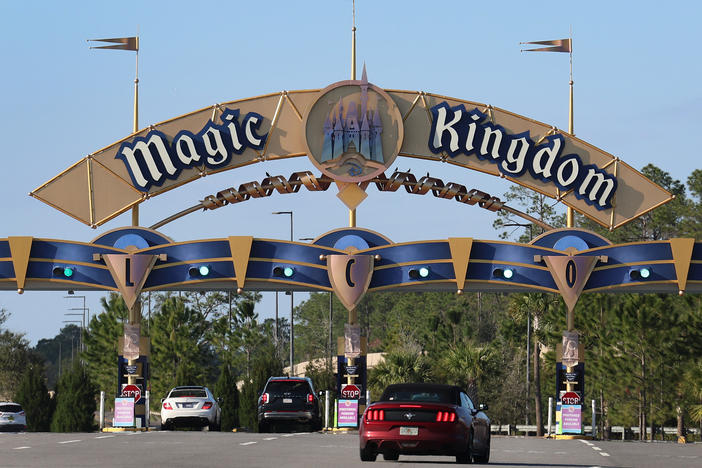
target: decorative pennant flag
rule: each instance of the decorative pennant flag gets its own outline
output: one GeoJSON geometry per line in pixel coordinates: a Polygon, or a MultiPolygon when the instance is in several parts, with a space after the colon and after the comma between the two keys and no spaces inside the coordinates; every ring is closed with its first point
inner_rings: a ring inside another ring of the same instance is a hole
{"type": "Polygon", "coordinates": [[[114,49],[135,51],[139,51],[139,40],[138,36],[134,37],[115,38],[95,39],[89,39],[88,42],[101,42],[116,43],[116,45],[90,46],[91,49],[114,49]]]}
{"type": "Polygon", "coordinates": [[[522,49],[521,52],[528,51],[557,52],[565,52],[569,53],[572,52],[572,39],[568,38],[569,39],[550,40],[544,41],[524,42],[520,42],[520,44],[545,45],[551,46],[552,47],[547,47],[532,49],[522,49]]]}

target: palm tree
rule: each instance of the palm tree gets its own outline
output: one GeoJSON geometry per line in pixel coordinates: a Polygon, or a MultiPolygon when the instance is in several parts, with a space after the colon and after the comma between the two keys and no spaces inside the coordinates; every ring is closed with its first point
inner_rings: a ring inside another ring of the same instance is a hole
{"type": "Polygon", "coordinates": [[[441,369],[445,376],[446,383],[459,386],[466,390],[473,399],[477,399],[480,382],[485,375],[493,369],[493,349],[490,347],[477,347],[467,342],[462,342],[451,347],[446,353],[441,361],[441,369]]]}
{"type": "Polygon", "coordinates": [[[385,360],[376,366],[371,373],[369,386],[374,394],[380,395],[385,388],[391,384],[410,382],[430,382],[433,378],[429,361],[424,355],[413,350],[407,350],[399,349],[389,353],[385,356],[385,360]]]}

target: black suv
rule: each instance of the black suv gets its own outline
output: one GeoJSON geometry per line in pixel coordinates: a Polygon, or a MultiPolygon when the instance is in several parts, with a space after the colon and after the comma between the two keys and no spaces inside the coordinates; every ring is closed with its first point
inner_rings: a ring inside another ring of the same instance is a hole
{"type": "Polygon", "coordinates": [[[268,432],[273,424],[286,423],[302,423],[310,430],[315,431],[321,429],[322,424],[320,414],[320,406],[318,397],[315,392],[311,379],[306,377],[270,377],[267,382],[258,400],[258,408],[257,412],[259,432],[268,432]]]}

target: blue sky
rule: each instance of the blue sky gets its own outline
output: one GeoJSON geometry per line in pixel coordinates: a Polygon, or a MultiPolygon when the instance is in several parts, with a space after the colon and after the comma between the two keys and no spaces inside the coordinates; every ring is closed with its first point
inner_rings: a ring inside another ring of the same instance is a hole
{"type": "MultiPolygon", "coordinates": [[[[140,35],[140,128],[221,102],[287,90],[320,88],[350,77],[351,0],[318,1],[118,2],[0,2],[0,51],[4,64],[0,79],[0,136],[3,170],[0,176],[0,237],[19,235],[89,241],[108,230],[131,223],[125,214],[94,231],[26,194],[80,159],[132,132],[133,52],[89,50],[86,39],[140,35]]],[[[358,64],[366,63],[369,80],[382,88],[420,90],[490,104],[562,128],[568,128],[568,54],[520,53],[520,41],[566,38],[572,26],[574,46],[575,135],[609,152],[638,169],[651,162],[682,181],[699,166],[697,137],[702,105],[699,20],[702,16],[700,2],[555,2],[383,1],[358,0],[356,6],[358,64]]],[[[269,214],[277,210],[295,211],[295,238],[312,237],[347,224],[347,210],[332,192],[277,196],[189,216],[161,229],[175,240],[241,235],[286,239],[289,235],[288,218],[269,214]]],[[[358,225],[381,232],[396,242],[462,236],[487,239],[498,238],[491,226],[495,214],[453,202],[399,193],[381,194],[369,187],[369,197],[358,210],[358,225]]],[[[317,171],[302,157],[291,161],[261,164],[203,179],[141,205],[142,225],[149,225],[197,202],[209,193],[265,177],[265,173],[288,175],[299,170],[317,171]]],[[[63,299],[63,292],[26,292],[22,297],[13,292],[0,292],[0,305],[12,314],[6,326],[32,341],[56,335],[69,308],[82,306],[81,301],[63,299]]],[[[502,196],[509,186],[494,177],[451,167],[398,158],[396,166],[502,196]]],[[[272,294],[267,292],[257,311],[265,318],[273,314],[272,294]]],[[[91,313],[98,312],[101,293],[86,294],[91,313]]]]}

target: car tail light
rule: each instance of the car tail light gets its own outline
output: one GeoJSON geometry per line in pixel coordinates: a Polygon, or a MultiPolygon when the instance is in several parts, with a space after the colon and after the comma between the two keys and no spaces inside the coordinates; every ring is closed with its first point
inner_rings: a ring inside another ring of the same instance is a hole
{"type": "Polygon", "coordinates": [[[368,410],[366,414],[366,420],[369,421],[384,421],[384,410],[377,410],[373,409],[375,410],[368,410]]]}
{"type": "Polygon", "coordinates": [[[269,394],[267,393],[263,393],[261,397],[261,401],[263,405],[264,404],[268,403],[269,399],[269,394]]]}
{"type": "Polygon", "coordinates": [[[168,402],[164,402],[163,405],[163,409],[170,410],[172,410],[172,407],[170,403],[168,402]]]}
{"type": "Polygon", "coordinates": [[[208,401],[206,401],[203,405],[202,409],[210,409],[212,406],[212,402],[208,401]]]}
{"type": "Polygon", "coordinates": [[[307,402],[309,403],[313,403],[314,399],[314,398],[313,394],[309,393],[311,394],[307,394],[307,402]]]}
{"type": "Polygon", "coordinates": [[[436,418],[436,422],[455,422],[456,418],[456,413],[451,411],[438,411],[437,414],[436,418]]]}

